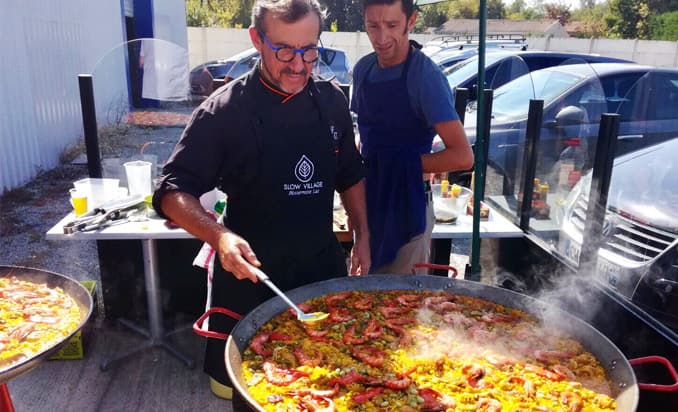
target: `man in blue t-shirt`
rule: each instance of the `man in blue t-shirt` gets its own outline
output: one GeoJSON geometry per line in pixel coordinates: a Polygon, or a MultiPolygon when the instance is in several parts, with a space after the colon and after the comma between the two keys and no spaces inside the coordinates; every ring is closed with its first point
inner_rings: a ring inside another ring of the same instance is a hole
{"type": "Polygon", "coordinates": [[[440,69],[419,50],[421,46],[409,39],[409,32],[415,24],[416,16],[412,0],[364,0],[364,18],[366,31],[375,52],[360,59],[355,66],[351,110],[357,114],[362,154],[367,163],[366,191],[373,273],[409,273],[413,264],[428,262],[430,237],[434,222],[428,174],[470,169],[473,164],[473,154],[455,110],[452,92],[440,69]],[[446,148],[436,153],[431,153],[432,140],[437,132],[446,148]]]}

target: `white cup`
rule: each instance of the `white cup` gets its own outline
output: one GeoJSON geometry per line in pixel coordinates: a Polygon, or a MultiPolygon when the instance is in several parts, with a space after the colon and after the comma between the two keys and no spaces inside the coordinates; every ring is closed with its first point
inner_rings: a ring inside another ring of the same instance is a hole
{"type": "Polygon", "coordinates": [[[124,163],[127,180],[130,195],[137,195],[137,194],[145,196],[152,194],[152,171],[151,169],[152,163],[144,161],[132,161],[124,163]]]}

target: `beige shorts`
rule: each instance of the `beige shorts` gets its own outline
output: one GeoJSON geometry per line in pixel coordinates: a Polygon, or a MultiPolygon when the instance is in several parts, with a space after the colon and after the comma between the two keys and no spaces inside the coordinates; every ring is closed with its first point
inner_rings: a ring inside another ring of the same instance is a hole
{"type": "Polygon", "coordinates": [[[432,201],[429,199],[427,205],[426,213],[427,221],[425,232],[412,238],[409,242],[403,245],[398,251],[395,260],[391,263],[383,266],[372,272],[378,274],[412,274],[412,265],[420,263],[429,263],[430,255],[431,234],[434,226],[435,220],[432,201]]]}

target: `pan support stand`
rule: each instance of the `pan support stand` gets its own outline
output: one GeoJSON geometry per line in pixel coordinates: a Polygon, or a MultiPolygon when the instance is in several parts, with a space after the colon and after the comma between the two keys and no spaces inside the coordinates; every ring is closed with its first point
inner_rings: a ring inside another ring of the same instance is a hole
{"type": "Polygon", "coordinates": [[[195,361],[190,357],[184,354],[167,341],[167,337],[178,331],[176,330],[165,333],[163,326],[160,296],[158,265],[156,245],[154,239],[142,239],[143,261],[148,313],[149,329],[147,330],[126,319],[118,319],[119,323],[129,329],[147,338],[147,343],[112,358],[103,360],[100,364],[100,369],[104,371],[125,361],[134,355],[149,349],[161,348],[184,363],[190,369],[195,368],[195,361]]]}

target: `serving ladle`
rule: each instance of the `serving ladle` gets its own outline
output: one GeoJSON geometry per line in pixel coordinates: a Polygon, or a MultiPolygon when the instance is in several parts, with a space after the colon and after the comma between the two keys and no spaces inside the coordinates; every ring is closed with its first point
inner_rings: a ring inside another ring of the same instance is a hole
{"type": "Polygon", "coordinates": [[[324,319],[328,317],[328,313],[322,312],[305,313],[287,297],[287,295],[278,288],[263,271],[256,267],[250,265],[257,278],[263,282],[289,305],[296,313],[299,321],[307,323],[313,323],[324,319]]]}

